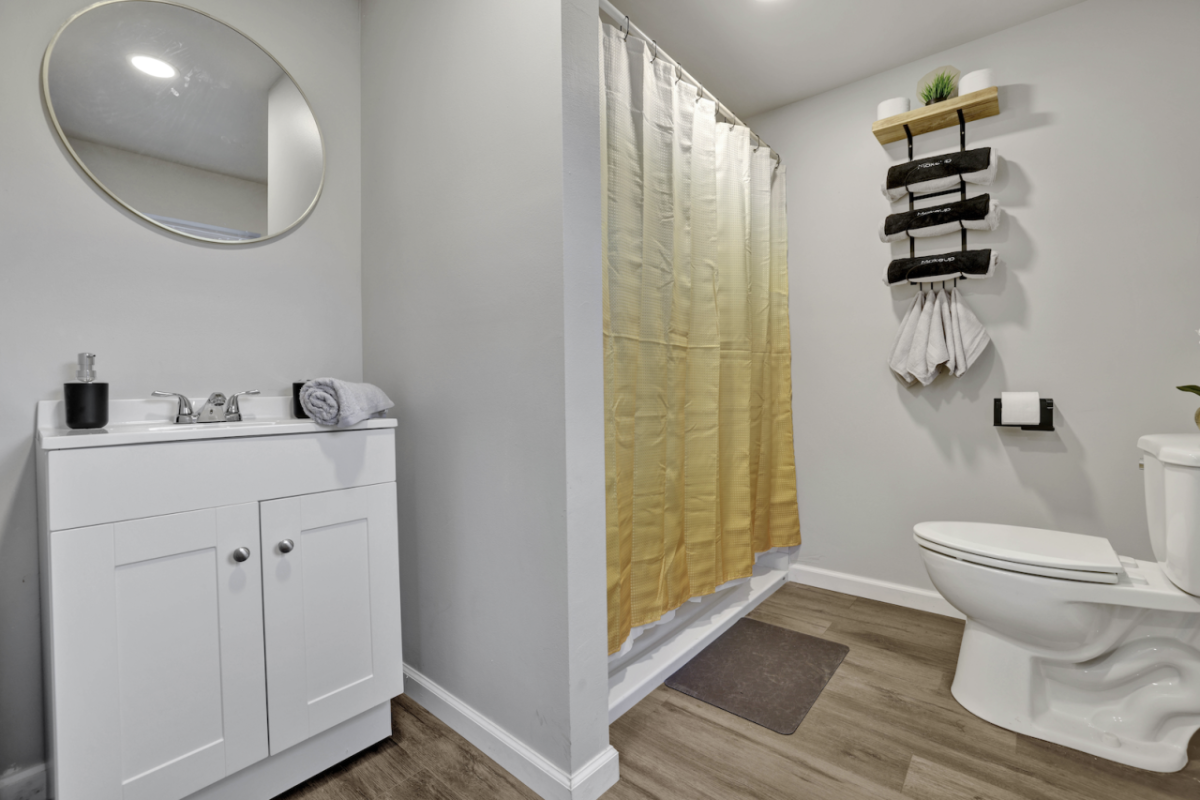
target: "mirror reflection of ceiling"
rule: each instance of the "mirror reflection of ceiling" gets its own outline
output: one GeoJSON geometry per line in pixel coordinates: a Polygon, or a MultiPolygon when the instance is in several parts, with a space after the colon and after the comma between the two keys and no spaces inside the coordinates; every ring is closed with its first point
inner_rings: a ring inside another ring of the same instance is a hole
{"type": "Polygon", "coordinates": [[[271,57],[235,30],[200,13],[167,4],[140,1],[117,3],[92,9],[68,24],[57,42],[48,76],[55,114],[65,133],[71,137],[237,178],[266,184],[268,177],[268,91],[285,74],[271,57]],[[155,77],[132,66],[131,58],[144,55],[170,65],[177,72],[172,78],[155,77]]]}

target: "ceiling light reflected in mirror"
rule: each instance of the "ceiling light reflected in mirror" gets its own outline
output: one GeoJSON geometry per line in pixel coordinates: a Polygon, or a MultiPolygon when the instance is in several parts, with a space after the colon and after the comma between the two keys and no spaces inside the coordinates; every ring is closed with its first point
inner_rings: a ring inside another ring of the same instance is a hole
{"type": "Polygon", "coordinates": [[[139,55],[131,57],[130,61],[134,67],[143,72],[154,77],[161,78],[171,78],[177,76],[177,71],[167,63],[161,60],[147,56],[139,55]]]}

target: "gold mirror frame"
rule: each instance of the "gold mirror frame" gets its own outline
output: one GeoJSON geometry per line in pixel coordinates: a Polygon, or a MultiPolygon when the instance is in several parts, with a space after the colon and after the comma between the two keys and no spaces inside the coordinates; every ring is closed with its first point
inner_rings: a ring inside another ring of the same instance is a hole
{"type": "Polygon", "coordinates": [[[283,235],[294,229],[309,217],[323,193],[327,165],[324,135],[311,104],[299,83],[279,60],[256,40],[238,28],[204,11],[170,0],[101,0],[72,15],[56,32],[48,45],[43,58],[41,72],[42,94],[52,123],[59,138],[75,162],[91,180],[97,186],[115,202],[144,221],[180,237],[220,245],[246,245],[262,243],[283,235]],[[114,193],[92,172],[73,148],[56,115],[50,94],[49,81],[49,65],[54,48],[62,34],[76,19],[99,7],[129,2],[149,2],[176,7],[202,15],[232,30],[245,38],[271,59],[289,79],[301,96],[313,117],[321,147],[321,179],[312,201],[301,215],[292,223],[282,230],[254,239],[232,240],[215,239],[184,232],[164,224],[139,211],[114,193]]]}

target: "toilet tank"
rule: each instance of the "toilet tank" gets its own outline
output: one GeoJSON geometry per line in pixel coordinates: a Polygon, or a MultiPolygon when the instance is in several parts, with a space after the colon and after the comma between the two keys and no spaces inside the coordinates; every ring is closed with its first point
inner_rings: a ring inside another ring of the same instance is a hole
{"type": "Polygon", "coordinates": [[[1189,594],[1200,595],[1200,434],[1160,434],[1140,437],[1138,446],[1144,453],[1144,480],[1149,531],[1155,559],[1162,565],[1164,572],[1175,585],[1189,594]]]}

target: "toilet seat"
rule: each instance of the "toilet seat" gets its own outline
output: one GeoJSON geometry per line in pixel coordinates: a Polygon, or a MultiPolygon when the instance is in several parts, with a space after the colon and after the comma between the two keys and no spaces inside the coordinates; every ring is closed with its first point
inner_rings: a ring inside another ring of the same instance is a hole
{"type": "Polygon", "coordinates": [[[1094,583],[1116,584],[1123,570],[1119,557],[1105,538],[1049,530],[983,523],[961,522],[924,522],[915,526],[914,538],[921,547],[964,561],[1025,574],[1094,583]]]}
{"type": "Polygon", "coordinates": [[[1000,560],[939,545],[914,535],[914,538],[921,547],[954,558],[985,566],[1017,572],[1024,574],[1095,583],[1117,584],[1119,578],[1117,573],[1097,572],[1051,568],[1000,560]]]}

